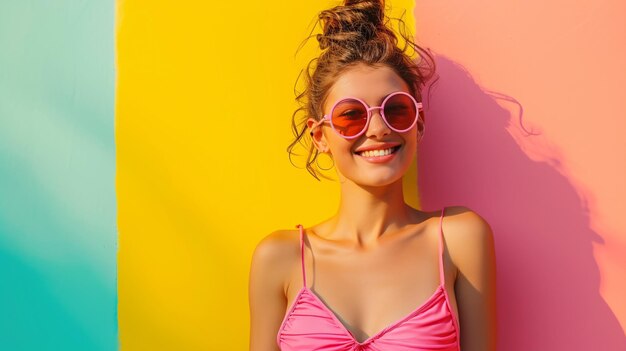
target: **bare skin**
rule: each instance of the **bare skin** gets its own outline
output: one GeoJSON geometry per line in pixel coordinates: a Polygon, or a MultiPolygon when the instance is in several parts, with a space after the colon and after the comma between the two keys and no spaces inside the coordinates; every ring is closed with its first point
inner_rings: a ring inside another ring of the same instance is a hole
{"type": "MultiPolygon", "coordinates": [[[[366,132],[357,139],[345,140],[327,126],[315,129],[313,139],[318,150],[332,154],[341,186],[341,199],[338,211],[333,217],[306,229],[305,258],[308,286],[333,312],[358,341],[364,340],[405,316],[432,296],[439,283],[438,250],[440,211],[424,212],[412,208],[403,201],[402,177],[410,165],[417,149],[417,133],[415,128],[405,133],[397,133],[387,127],[376,109],[366,132]],[[390,141],[400,142],[402,146],[392,161],[384,164],[370,164],[354,153],[358,147],[390,141]]],[[[487,222],[470,209],[460,206],[447,207],[443,221],[445,285],[455,317],[459,323],[462,351],[494,351],[496,344],[495,250],[492,231],[487,222]]],[[[251,324],[250,351],[278,350],[276,336],[285,314],[303,285],[300,261],[299,230],[279,230],[268,235],[257,245],[251,263],[249,292],[251,324]]],[[[328,112],[334,102],[346,96],[359,97],[371,106],[379,106],[386,95],[399,90],[408,92],[408,86],[393,70],[385,66],[372,67],[358,65],[340,75],[328,94],[324,111],[328,112]]],[[[310,118],[309,127],[316,121],[310,118]]]]}

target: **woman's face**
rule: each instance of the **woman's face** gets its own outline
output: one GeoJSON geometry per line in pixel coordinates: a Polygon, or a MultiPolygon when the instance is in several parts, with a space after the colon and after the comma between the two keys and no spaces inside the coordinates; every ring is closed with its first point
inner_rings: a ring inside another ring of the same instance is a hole
{"type": "MultiPolygon", "coordinates": [[[[313,139],[319,150],[326,150],[333,156],[335,167],[339,175],[363,186],[383,186],[393,183],[402,177],[415,157],[418,137],[417,128],[421,120],[412,128],[406,132],[400,133],[391,130],[383,120],[379,109],[374,109],[369,124],[365,132],[357,138],[348,140],[337,134],[328,123],[315,130],[313,139]],[[368,147],[380,146],[376,149],[388,149],[384,146],[380,147],[384,143],[389,143],[401,145],[387,162],[376,162],[369,160],[365,155],[356,152],[368,147]]],[[[324,115],[329,114],[332,107],[337,101],[347,97],[355,97],[361,99],[370,106],[380,106],[382,102],[389,94],[399,91],[410,93],[406,82],[390,68],[384,65],[372,67],[364,64],[358,64],[341,74],[331,88],[323,108],[324,115]]],[[[314,123],[315,119],[308,119],[309,126],[314,123]]]]}

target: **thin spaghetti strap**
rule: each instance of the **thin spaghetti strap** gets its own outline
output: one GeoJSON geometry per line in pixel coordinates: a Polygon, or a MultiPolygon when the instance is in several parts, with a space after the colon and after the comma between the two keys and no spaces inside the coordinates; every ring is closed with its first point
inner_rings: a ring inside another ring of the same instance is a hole
{"type": "Polygon", "coordinates": [[[443,262],[443,237],[442,224],[444,215],[445,207],[445,205],[441,210],[439,237],[439,263],[440,279],[440,283],[442,286],[445,285],[444,265],[443,262]]]}
{"type": "Polygon", "coordinates": [[[303,239],[304,233],[303,227],[301,224],[297,224],[299,225],[295,226],[300,228],[300,241],[301,261],[303,284],[305,288],[307,286],[306,279],[305,269],[304,252],[304,237],[303,239]]]}

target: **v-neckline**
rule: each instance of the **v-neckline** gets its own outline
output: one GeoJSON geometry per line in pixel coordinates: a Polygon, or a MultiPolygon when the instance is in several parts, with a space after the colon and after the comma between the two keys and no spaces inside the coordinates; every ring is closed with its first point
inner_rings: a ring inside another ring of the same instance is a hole
{"type": "MultiPolygon", "coordinates": [[[[403,317],[390,324],[361,342],[357,340],[352,332],[342,323],[340,319],[326,303],[312,290],[306,286],[302,286],[300,296],[303,291],[307,291],[314,299],[320,303],[320,304],[342,330],[357,344],[364,345],[381,336],[381,335],[389,330],[394,328],[410,318],[416,315],[431,304],[435,299],[444,289],[443,285],[440,283],[433,293],[421,304],[413,310],[403,317]]],[[[293,302],[297,304],[297,301],[293,302]]]]}

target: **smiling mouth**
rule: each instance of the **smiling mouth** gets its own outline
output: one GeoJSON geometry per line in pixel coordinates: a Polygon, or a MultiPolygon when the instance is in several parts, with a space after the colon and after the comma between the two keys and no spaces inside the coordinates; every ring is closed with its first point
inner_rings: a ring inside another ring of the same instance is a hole
{"type": "Polygon", "coordinates": [[[378,150],[370,150],[359,152],[355,152],[357,155],[365,157],[377,157],[386,156],[395,153],[399,149],[400,149],[401,145],[398,145],[398,146],[386,149],[378,150]]]}

